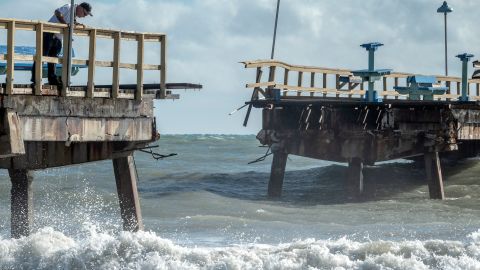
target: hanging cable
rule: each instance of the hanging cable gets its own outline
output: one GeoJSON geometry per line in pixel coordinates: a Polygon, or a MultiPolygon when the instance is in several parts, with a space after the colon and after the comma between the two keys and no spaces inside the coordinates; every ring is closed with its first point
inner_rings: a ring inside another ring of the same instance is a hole
{"type": "Polygon", "coordinates": [[[253,161],[248,163],[249,165],[252,164],[257,163],[263,161],[269,156],[273,154],[271,151],[271,145],[267,150],[267,151],[264,156],[261,157],[253,161]]]}

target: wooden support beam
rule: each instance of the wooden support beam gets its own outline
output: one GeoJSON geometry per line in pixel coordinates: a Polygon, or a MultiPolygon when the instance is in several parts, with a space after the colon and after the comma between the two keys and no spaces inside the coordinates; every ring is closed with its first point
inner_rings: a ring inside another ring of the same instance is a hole
{"type": "Polygon", "coordinates": [[[9,175],[12,183],[11,192],[11,236],[14,238],[19,238],[23,236],[29,236],[33,219],[33,197],[31,187],[33,179],[33,173],[30,171],[22,169],[9,169],[9,175]]]}
{"type": "Polygon", "coordinates": [[[268,196],[274,198],[281,197],[282,193],[283,184],[285,171],[288,155],[283,149],[273,152],[273,159],[271,167],[271,171],[270,178],[268,186],[268,196]]]}
{"type": "MultiPolygon", "coordinates": [[[[323,73],[323,88],[326,89],[327,87],[327,73],[323,73]]],[[[323,94],[323,97],[327,97],[325,96],[327,95],[325,91],[323,94]]]]}
{"type": "MultiPolygon", "coordinates": [[[[336,89],[339,90],[341,89],[340,82],[340,74],[336,74],[336,89]]],[[[340,96],[337,92],[336,97],[337,98],[341,97],[340,96]]]]}
{"type": "Polygon", "coordinates": [[[13,92],[14,84],[14,60],[15,54],[14,50],[15,42],[15,33],[16,29],[15,25],[15,21],[12,21],[7,23],[7,63],[6,86],[6,94],[10,96],[13,92]]]}
{"type": "Polygon", "coordinates": [[[43,70],[43,24],[41,23],[36,26],[36,45],[35,66],[35,95],[42,95],[42,82],[43,78],[42,74],[43,70]]]}
{"type": "Polygon", "coordinates": [[[144,76],[143,72],[144,56],[144,36],[145,35],[141,34],[138,37],[137,58],[137,87],[135,95],[135,99],[138,100],[142,100],[143,94],[143,84],[144,76]]]}
{"type": "Polygon", "coordinates": [[[86,97],[89,98],[93,98],[94,96],[94,87],[95,83],[94,82],[95,78],[96,52],[96,39],[97,31],[98,30],[94,29],[90,31],[89,42],[89,52],[88,71],[88,75],[87,92],[86,97]]]}
{"type": "Polygon", "coordinates": [[[137,185],[138,177],[136,171],[133,155],[128,155],[130,156],[113,159],[114,174],[115,174],[117,189],[120,207],[121,216],[123,221],[123,227],[125,231],[134,231],[143,230],[143,225],[137,185]]]}
{"type": "Polygon", "coordinates": [[[118,98],[119,94],[119,82],[120,64],[120,60],[121,40],[121,32],[116,32],[114,38],[113,62],[113,68],[112,89],[112,98],[118,98]]]}
{"type": "MultiPolygon", "coordinates": [[[[302,87],[303,81],[303,72],[301,71],[299,72],[298,73],[298,80],[297,85],[298,87],[302,87]]],[[[300,91],[298,91],[297,94],[297,96],[301,96],[302,92],[300,91]]]]}
{"type": "Polygon", "coordinates": [[[424,160],[425,158],[425,167],[430,197],[431,199],[435,199],[444,200],[445,198],[442,172],[441,168],[441,164],[438,152],[432,153],[425,153],[424,160]]]}
{"type": "MultiPolygon", "coordinates": [[[[394,86],[397,87],[399,86],[399,79],[400,78],[396,77],[394,79],[394,86]]],[[[395,96],[395,99],[398,99],[399,97],[400,96],[395,96]]]]}
{"type": "Polygon", "coordinates": [[[356,199],[363,195],[364,189],[363,163],[363,161],[359,158],[353,158],[349,161],[348,165],[347,180],[347,184],[348,196],[353,199],[356,199]]]}
{"type": "MultiPolygon", "coordinates": [[[[315,87],[315,74],[316,73],[312,72],[310,78],[310,87],[313,88],[315,87]]],[[[314,94],[314,92],[310,92],[310,97],[314,97],[315,92],[314,94]]]]}
{"type": "Polygon", "coordinates": [[[166,88],[167,68],[167,38],[164,34],[161,38],[161,59],[160,66],[161,64],[160,77],[160,98],[165,98],[166,96],[166,88]]]}
{"type": "Polygon", "coordinates": [[[289,71],[290,70],[286,69],[284,71],[284,85],[288,85],[289,81],[289,71]]]}
{"type": "MultiPolygon", "coordinates": [[[[446,93],[447,95],[451,94],[452,90],[451,92],[451,83],[452,82],[448,81],[446,83],[447,90],[446,93]]],[[[448,98],[445,100],[449,101],[452,99],[448,98]]]]}

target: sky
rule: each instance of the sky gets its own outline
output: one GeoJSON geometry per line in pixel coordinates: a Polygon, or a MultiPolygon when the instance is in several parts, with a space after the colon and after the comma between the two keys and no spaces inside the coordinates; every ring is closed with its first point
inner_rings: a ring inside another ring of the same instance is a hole
{"type": "MultiPolygon", "coordinates": [[[[167,82],[186,82],[203,84],[202,91],[180,90],[181,100],[163,100],[155,101],[157,125],[161,134],[256,134],[261,128],[261,113],[259,109],[254,111],[246,128],[242,126],[245,109],[229,117],[230,112],[244,104],[251,97],[251,89],[246,89],[245,85],[255,80],[254,71],[245,69],[239,62],[247,60],[268,59],[271,51],[276,4],[276,0],[90,0],[94,16],[78,20],[88,26],[129,31],[166,33],[168,38],[167,82]]],[[[396,71],[440,76],[444,71],[444,32],[443,15],[435,12],[443,1],[433,0],[281,0],[275,59],[293,64],[336,68],[363,69],[367,64],[367,54],[359,45],[363,43],[377,41],[385,44],[376,55],[376,66],[380,68],[390,68],[396,71]]],[[[454,55],[467,52],[480,57],[480,35],[476,27],[480,0],[452,0],[448,3],[455,11],[448,15],[449,61],[450,75],[461,76],[461,63],[454,55]]],[[[56,8],[71,1],[51,0],[0,0],[0,17],[39,20],[48,20],[56,8]]],[[[98,44],[98,57],[107,60],[111,59],[113,42],[106,41],[98,44]]],[[[87,58],[87,40],[78,37],[73,43],[79,57],[87,58]]],[[[131,43],[122,48],[122,60],[135,62],[136,50],[131,43]]],[[[94,83],[111,84],[111,70],[99,70],[94,83]]],[[[33,33],[17,34],[17,45],[33,45],[33,33]]],[[[159,49],[153,46],[147,48],[146,56],[147,62],[159,58],[159,49]]],[[[136,81],[134,72],[121,72],[121,83],[132,83],[136,81]]],[[[145,75],[145,83],[158,83],[158,76],[150,72],[145,75]]],[[[74,83],[86,83],[86,69],[74,78],[74,83]]],[[[0,44],[5,44],[6,32],[0,32],[0,44]]]]}

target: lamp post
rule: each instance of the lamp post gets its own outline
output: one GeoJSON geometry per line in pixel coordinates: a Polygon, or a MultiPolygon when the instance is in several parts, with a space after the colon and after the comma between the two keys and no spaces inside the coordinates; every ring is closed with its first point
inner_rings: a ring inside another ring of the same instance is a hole
{"type": "Polygon", "coordinates": [[[276,37],[278,22],[279,12],[280,4],[280,0],[277,0],[277,4],[276,13],[275,21],[274,32],[273,41],[271,55],[271,59],[274,59],[274,53],[275,49],[276,37]]]}
{"type": "Polygon", "coordinates": [[[438,13],[442,13],[444,14],[444,18],[445,36],[445,76],[448,76],[448,67],[447,46],[447,14],[453,12],[453,10],[448,4],[446,1],[444,1],[441,7],[440,6],[437,10],[438,13]]]}

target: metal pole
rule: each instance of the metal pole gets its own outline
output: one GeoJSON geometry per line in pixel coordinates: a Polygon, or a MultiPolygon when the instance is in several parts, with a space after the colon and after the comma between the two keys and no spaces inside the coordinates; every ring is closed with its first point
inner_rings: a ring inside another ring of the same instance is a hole
{"type": "Polygon", "coordinates": [[[276,41],[276,36],[278,23],[279,11],[280,4],[280,0],[278,0],[277,3],[276,15],[275,22],[274,31],[273,42],[271,54],[271,59],[274,59],[274,53],[276,41]]]}
{"type": "Polygon", "coordinates": [[[66,84],[67,88],[70,88],[71,84],[71,78],[72,62],[72,58],[73,52],[72,54],[73,35],[75,18],[75,14],[76,10],[75,1],[71,0],[70,20],[69,31],[69,38],[64,50],[64,57],[68,57],[67,66],[67,80],[66,84]],[[66,51],[67,53],[66,55],[65,53],[66,51]]]}
{"type": "Polygon", "coordinates": [[[468,79],[468,58],[463,60],[462,61],[462,92],[461,101],[468,101],[468,79]]]}
{"type": "MultiPolygon", "coordinates": [[[[375,69],[374,65],[375,61],[375,49],[372,48],[368,50],[369,60],[368,68],[370,72],[373,72],[375,69]]],[[[372,78],[369,78],[368,85],[368,101],[371,102],[375,101],[374,91],[375,92],[374,86],[374,82],[372,78]]]]}
{"type": "Polygon", "coordinates": [[[448,53],[447,36],[447,13],[444,13],[444,18],[445,24],[444,22],[445,30],[445,76],[448,76],[448,53]]]}

